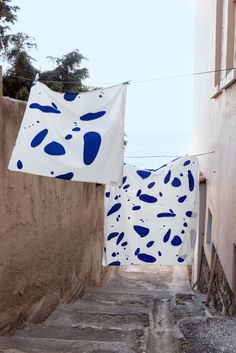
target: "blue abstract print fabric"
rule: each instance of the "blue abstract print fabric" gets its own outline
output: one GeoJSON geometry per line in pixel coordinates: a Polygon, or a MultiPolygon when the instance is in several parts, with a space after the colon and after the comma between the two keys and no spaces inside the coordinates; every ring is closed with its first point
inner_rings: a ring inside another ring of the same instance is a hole
{"type": "Polygon", "coordinates": [[[124,130],[124,118],[126,91],[126,85],[119,85],[101,90],[95,90],[84,93],[60,93],[52,91],[44,84],[36,82],[32,87],[24,116],[9,165],[9,170],[23,172],[55,178],[70,180],[101,183],[121,183],[123,175],[123,152],[124,130]]]}
{"type": "Polygon", "coordinates": [[[106,185],[105,194],[105,236],[103,266],[111,266],[145,264],[169,265],[192,264],[197,231],[197,226],[199,195],[199,173],[198,162],[195,157],[182,157],[155,170],[142,170],[130,165],[126,164],[124,168],[123,186],[106,185]]]}

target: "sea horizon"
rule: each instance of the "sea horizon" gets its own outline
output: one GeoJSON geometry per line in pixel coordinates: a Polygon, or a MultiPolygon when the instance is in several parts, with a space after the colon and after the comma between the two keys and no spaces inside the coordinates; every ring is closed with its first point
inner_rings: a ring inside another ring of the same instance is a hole
{"type": "Polygon", "coordinates": [[[171,156],[182,156],[186,155],[191,154],[192,142],[192,132],[184,130],[174,131],[139,131],[131,130],[126,133],[127,144],[125,148],[125,162],[136,166],[142,168],[152,169],[156,169],[160,166],[176,158],[171,156]],[[142,158],[127,158],[130,157],[134,157],[136,156],[144,157],[142,158]],[[164,156],[162,157],[155,157],[145,158],[149,156],[164,156]]]}

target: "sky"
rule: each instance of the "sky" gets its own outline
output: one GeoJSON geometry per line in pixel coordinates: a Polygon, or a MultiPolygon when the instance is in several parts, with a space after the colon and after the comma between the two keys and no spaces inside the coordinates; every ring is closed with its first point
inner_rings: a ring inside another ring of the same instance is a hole
{"type": "MultiPolygon", "coordinates": [[[[52,65],[46,56],[59,57],[77,48],[88,60],[83,63],[89,69],[90,77],[87,83],[92,85],[107,86],[131,80],[127,93],[125,124],[125,130],[128,142],[125,156],[143,156],[165,154],[185,154],[191,152],[192,104],[192,78],[185,78],[152,82],[135,83],[135,81],[151,80],[157,78],[193,72],[194,20],[194,0],[55,0],[42,0],[38,1],[20,0],[13,0],[21,9],[18,13],[18,22],[14,27],[14,31],[22,31],[35,38],[38,47],[37,51],[32,51],[31,55],[36,59],[35,66],[41,69],[50,69],[52,65]]],[[[154,158],[144,159],[130,158],[130,163],[145,167],[154,167],[162,163],[162,159],[154,158]]]]}

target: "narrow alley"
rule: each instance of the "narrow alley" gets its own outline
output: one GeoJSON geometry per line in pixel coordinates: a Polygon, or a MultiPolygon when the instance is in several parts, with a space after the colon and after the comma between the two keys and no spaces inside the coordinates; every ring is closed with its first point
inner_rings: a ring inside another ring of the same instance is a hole
{"type": "Polygon", "coordinates": [[[0,0],[0,312],[0,353],[236,353],[236,182],[236,0],[184,0],[54,1],[0,0]]]}
{"type": "Polygon", "coordinates": [[[203,305],[204,295],[194,292],[190,288],[188,277],[188,268],[184,266],[166,267],[150,266],[127,266],[107,272],[102,288],[88,288],[81,298],[75,298],[70,304],[60,304],[43,324],[25,324],[11,337],[0,337],[0,353],[50,353],[54,352],[69,353],[142,353],[146,352],[150,353],[205,352],[213,353],[218,352],[233,353],[236,342],[236,326],[235,321],[225,318],[216,317],[213,307],[207,308],[203,305]],[[214,332],[214,340],[211,339],[214,332]]]}

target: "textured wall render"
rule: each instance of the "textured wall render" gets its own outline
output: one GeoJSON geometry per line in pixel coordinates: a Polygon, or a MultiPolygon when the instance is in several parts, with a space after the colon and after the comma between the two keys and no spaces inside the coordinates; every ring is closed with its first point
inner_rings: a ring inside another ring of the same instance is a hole
{"type": "MultiPolygon", "coordinates": [[[[236,294],[235,283],[236,272],[234,262],[234,247],[236,244],[236,225],[235,221],[236,193],[235,173],[236,167],[236,125],[235,112],[236,90],[236,82],[234,81],[215,98],[211,98],[216,89],[215,84],[215,74],[195,76],[194,82],[193,137],[193,153],[205,152],[214,150],[216,153],[198,157],[201,171],[207,177],[206,190],[206,216],[208,213],[208,208],[212,215],[212,229],[211,233],[212,243],[204,244],[204,248],[208,263],[209,265],[211,261],[211,248],[213,244],[217,252],[220,262],[229,285],[232,291],[236,294]]],[[[196,25],[195,32],[196,36],[195,41],[195,72],[206,71],[215,67],[216,7],[216,1],[208,0],[201,1],[195,0],[196,25]]]]}
{"type": "Polygon", "coordinates": [[[7,167],[24,111],[26,103],[7,98],[2,98],[0,109],[0,247],[0,330],[6,330],[10,329],[19,322],[28,318],[34,321],[43,320],[57,304],[60,300],[67,301],[75,294],[82,285],[96,285],[100,283],[102,270],[101,263],[103,244],[103,187],[88,183],[71,182],[7,171],[7,167]]]}
{"type": "MultiPolygon", "coordinates": [[[[229,286],[222,267],[218,257],[217,259],[214,277],[212,288],[211,297],[213,301],[215,308],[224,315],[232,316],[236,314],[235,297],[229,286]]],[[[205,253],[203,253],[202,264],[201,268],[200,279],[198,287],[202,292],[207,293],[210,275],[210,269],[206,257],[205,253]]]]}

